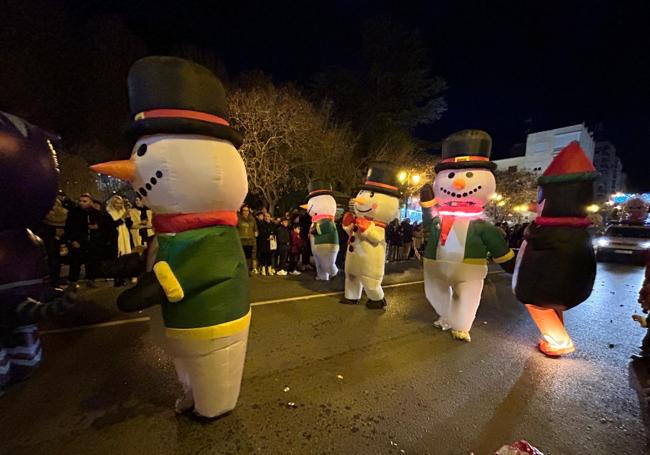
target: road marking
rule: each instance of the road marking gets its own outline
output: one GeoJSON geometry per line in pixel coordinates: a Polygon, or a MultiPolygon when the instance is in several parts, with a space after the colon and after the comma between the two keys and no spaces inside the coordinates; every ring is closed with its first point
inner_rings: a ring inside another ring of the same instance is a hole
{"type": "Polygon", "coordinates": [[[39,332],[42,335],[46,334],[65,333],[90,329],[115,326],[134,323],[141,322],[145,322],[150,320],[150,317],[146,316],[144,317],[132,318],[128,319],[112,321],[105,322],[101,323],[84,325],[74,327],[64,328],[58,329],[46,330],[39,332]]]}
{"type": "MultiPolygon", "coordinates": [[[[39,332],[42,335],[74,332],[98,328],[111,327],[122,325],[151,321],[151,317],[145,316],[141,317],[119,320],[105,322],[58,329],[46,330],[39,332]]],[[[251,302],[250,306],[257,306],[294,301],[302,301],[331,296],[340,295],[345,291],[336,291],[334,292],[320,293],[301,296],[288,297],[280,299],[276,299],[251,302]]],[[[418,284],[423,284],[425,280],[414,281],[384,285],[383,288],[394,288],[408,286],[418,284]]],[[[487,275],[501,274],[503,271],[491,271],[487,275]]]]}

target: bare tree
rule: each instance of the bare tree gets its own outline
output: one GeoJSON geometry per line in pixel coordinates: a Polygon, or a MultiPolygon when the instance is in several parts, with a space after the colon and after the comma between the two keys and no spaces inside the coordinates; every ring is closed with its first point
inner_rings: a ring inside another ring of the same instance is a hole
{"type": "Polygon", "coordinates": [[[308,164],[318,160],[318,156],[311,156],[309,132],[314,130],[312,123],[317,114],[313,106],[294,89],[290,87],[276,87],[270,83],[263,86],[235,90],[230,97],[230,114],[233,125],[244,134],[245,139],[240,151],[247,168],[249,183],[249,191],[262,197],[268,205],[272,213],[283,195],[288,192],[305,186],[305,178],[309,173],[308,164]]]}

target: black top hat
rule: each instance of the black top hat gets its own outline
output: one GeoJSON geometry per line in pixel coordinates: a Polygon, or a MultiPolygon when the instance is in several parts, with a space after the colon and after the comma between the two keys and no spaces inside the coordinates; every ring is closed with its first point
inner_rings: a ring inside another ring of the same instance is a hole
{"type": "Polygon", "coordinates": [[[133,64],[128,75],[128,84],[130,107],[133,120],[128,132],[135,137],[153,134],[192,134],[205,135],[227,140],[238,148],[243,142],[242,135],[230,126],[228,109],[225,91],[220,81],[210,70],[196,63],[176,57],[152,56],[140,59],[133,64]]]}
{"type": "Polygon", "coordinates": [[[331,184],[321,180],[313,180],[309,182],[308,189],[309,192],[308,197],[309,198],[322,195],[333,195],[332,187],[331,184]]]}
{"type": "Polygon", "coordinates": [[[370,166],[364,183],[361,188],[361,189],[385,194],[396,197],[400,197],[399,185],[398,181],[396,168],[389,162],[373,162],[370,166]]]}
{"type": "Polygon", "coordinates": [[[484,168],[493,171],[497,168],[496,164],[490,161],[492,142],[490,135],[484,131],[480,130],[463,130],[450,135],[443,141],[442,148],[442,159],[435,165],[435,171],[438,172],[447,169],[480,168],[484,168]]]}

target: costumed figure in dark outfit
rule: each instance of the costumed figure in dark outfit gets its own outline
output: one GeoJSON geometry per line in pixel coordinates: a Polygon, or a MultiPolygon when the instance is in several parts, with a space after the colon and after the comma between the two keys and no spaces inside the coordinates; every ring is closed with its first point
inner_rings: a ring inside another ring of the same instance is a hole
{"type": "Polygon", "coordinates": [[[551,356],[558,356],[575,351],[574,345],[565,328],[563,321],[563,312],[585,301],[591,294],[596,273],[596,262],[591,237],[587,229],[590,224],[586,209],[593,202],[593,183],[597,176],[595,168],[577,142],[571,142],[553,160],[542,176],[538,180],[538,216],[527,229],[517,259],[513,282],[513,289],[516,296],[527,308],[542,335],[538,348],[545,354],[551,356]]]}
{"type": "Polygon", "coordinates": [[[128,77],[130,105],[133,118],[132,131],[136,139],[130,159],[93,165],[92,170],[130,181],[153,213],[153,223],[159,247],[153,269],[140,277],[136,286],[118,296],[118,307],[126,312],[137,311],[158,304],[162,305],[166,346],[173,359],[184,393],[176,402],[177,413],[192,409],[198,416],[213,418],[230,411],[235,407],[239,395],[251,315],[249,305],[248,268],[237,230],[237,211],[243,202],[248,190],[245,166],[236,148],[242,144],[242,136],[229,125],[226,97],[222,84],[207,68],[186,60],[173,57],[146,57],[134,63],[128,77]]]}
{"type": "Polygon", "coordinates": [[[58,170],[54,145],[57,138],[15,116],[0,112],[0,211],[3,215],[0,219],[0,388],[12,382],[26,378],[41,362],[42,353],[36,323],[43,319],[62,315],[74,306],[76,299],[76,285],[71,285],[65,293],[51,285],[47,278],[46,252],[42,241],[27,228],[42,221],[54,204],[57,191],[58,170]]]}

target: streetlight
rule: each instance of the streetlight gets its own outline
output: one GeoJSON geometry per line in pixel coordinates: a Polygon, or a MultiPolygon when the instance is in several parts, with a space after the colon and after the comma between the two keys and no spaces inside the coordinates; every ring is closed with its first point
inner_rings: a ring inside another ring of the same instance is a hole
{"type": "Polygon", "coordinates": [[[599,212],[600,208],[597,204],[592,204],[587,207],[587,211],[591,213],[595,213],[599,212]]]}

